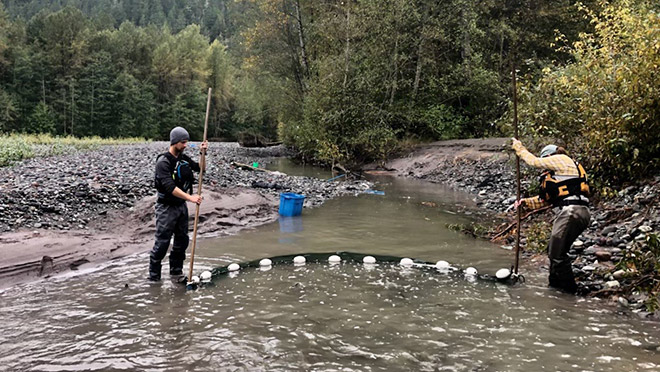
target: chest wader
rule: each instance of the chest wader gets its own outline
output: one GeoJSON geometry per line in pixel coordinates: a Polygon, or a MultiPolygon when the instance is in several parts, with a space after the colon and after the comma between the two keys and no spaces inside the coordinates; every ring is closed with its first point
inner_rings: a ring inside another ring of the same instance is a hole
{"type": "Polygon", "coordinates": [[[544,172],[541,176],[540,198],[557,207],[563,207],[557,215],[554,222],[550,239],[548,245],[548,253],[550,264],[549,285],[569,293],[576,293],[577,287],[572,269],[571,261],[568,255],[570,248],[579,235],[588,227],[590,220],[588,205],[589,186],[588,186],[586,173],[580,164],[576,163],[579,176],[561,179],[550,171],[544,172]]]}
{"type": "MultiPolygon", "coordinates": [[[[185,259],[185,252],[189,244],[188,229],[188,207],[184,200],[171,196],[167,196],[159,191],[158,200],[155,207],[156,225],[155,242],[150,255],[149,280],[160,280],[163,259],[167,252],[173,235],[174,237],[172,248],[169,257],[170,275],[182,275],[183,263],[185,259]]],[[[182,160],[178,160],[171,175],[177,187],[188,193],[192,192],[193,174],[189,164],[182,160]]]]}
{"type": "Polygon", "coordinates": [[[169,257],[170,271],[170,275],[181,275],[185,256],[185,252],[189,244],[188,229],[188,206],[184,202],[177,205],[173,204],[171,205],[159,203],[156,204],[156,224],[155,243],[150,255],[150,262],[149,277],[153,280],[159,280],[161,275],[161,262],[167,253],[172,236],[174,236],[172,248],[169,257]]]}

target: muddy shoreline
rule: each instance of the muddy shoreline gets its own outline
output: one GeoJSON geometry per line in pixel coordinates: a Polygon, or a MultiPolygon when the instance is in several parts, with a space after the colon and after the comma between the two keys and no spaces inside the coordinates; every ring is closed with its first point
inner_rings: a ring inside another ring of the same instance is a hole
{"type": "MultiPolygon", "coordinates": [[[[0,262],[0,288],[91,266],[139,252],[149,252],[153,243],[155,190],[152,186],[156,156],[167,150],[167,142],[104,147],[97,150],[47,158],[34,158],[0,169],[0,242],[3,258],[0,262]]],[[[279,192],[296,192],[306,196],[305,208],[320,206],[325,200],[341,195],[359,193],[371,186],[365,181],[328,182],[313,178],[287,175],[277,172],[255,172],[234,167],[233,162],[251,164],[255,161],[262,166],[277,158],[289,155],[283,147],[254,149],[242,148],[234,143],[212,143],[208,152],[207,172],[204,178],[204,201],[200,209],[199,239],[235,234],[239,231],[275,221],[278,215],[279,192]]],[[[192,225],[195,207],[188,202],[192,225]]],[[[196,149],[189,149],[188,154],[197,158],[196,149]]]]}
{"type": "MultiPolygon", "coordinates": [[[[0,288],[91,265],[151,249],[154,228],[153,213],[154,199],[152,181],[156,154],[167,150],[167,142],[136,145],[105,147],[95,151],[48,158],[29,159],[10,167],[0,168],[0,241],[3,257],[0,263],[0,288]]],[[[335,196],[361,192],[371,186],[365,181],[326,182],[315,178],[290,176],[271,172],[253,172],[235,167],[231,163],[262,164],[290,155],[283,147],[248,149],[229,143],[212,143],[209,152],[208,172],[205,178],[205,200],[201,208],[199,238],[228,235],[276,220],[279,192],[296,192],[306,195],[305,208],[314,207],[335,196]]],[[[591,206],[592,223],[573,246],[570,253],[575,273],[583,294],[603,296],[644,318],[659,316],[645,311],[646,295],[629,289],[630,272],[619,265],[627,248],[644,243],[645,236],[660,230],[660,217],[657,204],[660,193],[660,176],[639,185],[631,185],[617,191],[618,197],[591,206]]],[[[514,155],[507,148],[508,138],[489,138],[443,141],[423,145],[380,166],[367,166],[364,171],[401,177],[410,177],[443,184],[471,193],[483,216],[506,224],[514,215],[506,211],[515,200],[514,155]]],[[[547,211],[524,220],[521,244],[525,249],[529,232],[538,226],[551,226],[554,213],[547,211]]],[[[544,253],[527,249],[522,264],[526,270],[547,271],[547,258],[544,253]]],[[[514,240],[510,234],[495,242],[510,249],[514,240]]],[[[530,181],[523,181],[523,191],[530,186],[530,181]]],[[[190,205],[190,215],[194,217],[194,207],[190,205]]]]}
{"type": "MultiPolygon", "coordinates": [[[[569,256],[573,259],[574,272],[583,295],[606,297],[615,305],[627,309],[644,319],[651,318],[660,319],[660,311],[648,312],[646,306],[648,295],[634,289],[634,269],[621,264],[627,249],[634,247],[645,249],[646,238],[660,230],[660,216],[658,204],[660,197],[660,177],[656,176],[640,184],[630,185],[614,191],[617,196],[604,200],[597,200],[590,206],[591,224],[572,246],[569,256]]],[[[384,167],[391,174],[402,177],[410,177],[448,185],[472,194],[477,205],[501,219],[504,226],[513,221],[513,212],[507,211],[515,199],[515,155],[507,149],[510,140],[506,138],[476,139],[441,141],[419,146],[398,158],[388,161],[384,167]]],[[[551,226],[555,211],[549,210],[544,213],[533,214],[523,222],[521,244],[524,249],[533,237],[531,232],[543,225],[546,230],[551,226]]],[[[545,252],[526,250],[522,264],[528,270],[539,270],[547,273],[548,264],[545,252]]],[[[529,175],[522,183],[522,189],[527,191],[536,175],[535,170],[522,164],[521,170],[529,175]]],[[[510,249],[515,241],[510,233],[495,241],[503,247],[510,249]]],[[[366,168],[379,171],[383,168],[372,165],[366,168]]],[[[597,194],[602,190],[594,190],[597,194]]]]}

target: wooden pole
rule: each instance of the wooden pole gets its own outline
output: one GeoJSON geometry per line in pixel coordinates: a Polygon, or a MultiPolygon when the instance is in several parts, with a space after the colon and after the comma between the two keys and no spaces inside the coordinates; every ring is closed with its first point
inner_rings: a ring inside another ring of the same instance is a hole
{"type": "MultiPolygon", "coordinates": [[[[200,204],[197,204],[194,222],[193,238],[192,243],[190,262],[189,275],[188,284],[192,284],[193,269],[194,263],[194,258],[199,218],[200,208],[200,204]]],[[[200,162],[200,171],[197,191],[198,197],[202,195],[203,178],[205,171],[205,163],[206,149],[201,149],[200,162]]],[[[206,113],[204,128],[203,141],[207,140],[208,121],[209,117],[211,99],[211,95],[212,89],[208,88],[208,93],[206,113]]]]}
{"type": "MultiPolygon", "coordinates": [[[[513,95],[513,117],[514,135],[517,140],[519,136],[517,114],[517,92],[516,75],[515,64],[512,64],[512,73],[513,95]]],[[[518,274],[520,251],[520,244],[521,212],[520,204],[517,208],[516,239],[514,273],[518,274]]],[[[516,167],[517,189],[517,195],[516,200],[519,202],[521,198],[521,188],[520,165],[520,157],[516,154],[516,167]]]]}

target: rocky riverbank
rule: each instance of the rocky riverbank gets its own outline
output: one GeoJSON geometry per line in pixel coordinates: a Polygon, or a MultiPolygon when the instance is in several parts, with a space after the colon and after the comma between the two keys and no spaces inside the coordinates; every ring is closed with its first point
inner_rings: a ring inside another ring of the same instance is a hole
{"type": "MultiPolygon", "coordinates": [[[[660,216],[658,204],[660,193],[660,177],[656,176],[639,185],[633,185],[617,190],[614,197],[594,203],[591,208],[591,222],[589,227],[573,245],[570,252],[576,277],[579,283],[582,294],[607,297],[644,318],[653,317],[660,318],[660,312],[652,313],[654,305],[652,296],[638,289],[642,285],[649,285],[643,281],[654,281],[639,272],[644,264],[639,256],[648,256],[654,237],[660,229],[660,216]]],[[[515,200],[515,155],[506,150],[510,140],[506,138],[488,138],[437,142],[419,147],[404,156],[387,162],[384,167],[401,176],[417,178],[445,184],[472,193],[477,204],[508,222],[513,221],[513,213],[507,211],[515,200]]],[[[547,270],[547,259],[543,259],[546,253],[537,246],[546,242],[544,234],[549,234],[554,213],[548,212],[531,215],[523,224],[521,243],[522,248],[529,246],[524,254],[535,259],[527,261],[543,262],[538,269],[547,270]]],[[[523,164],[521,168],[527,176],[522,183],[522,189],[527,190],[536,176],[536,171],[523,164]]],[[[510,247],[515,240],[511,234],[499,241],[503,246],[510,247]]]]}
{"type": "MultiPolygon", "coordinates": [[[[0,169],[0,241],[3,246],[3,260],[0,266],[0,277],[5,285],[12,282],[27,280],[33,277],[118,257],[135,252],[148,251],[154,230],[153,209],[155,194],[153,175],[157,154],[167,151],[167,142],[114,146],[107,146],[97,150],[44,158],[34,158],[0,169]]],[[[305,207],[314,207],[335,196],[361,192],[371,186],[364,181],[327,182],[315,178],[291,176],[277,172],[257,172],[238,168],[232,163],[265,164],[276,158],[288,155],[283,147],[249,149],[240,147],[234,143],[212,143],[208,151],[204,191],[205,198],[200,211],[200,217],[205,223],[200,226],[200,236],[213,236],[231,234],[243,229],[274,221],[278,217],[277,209],[280,192],[294,192],[306,195],[305,207]]],[[[186,151],[195,159],[199,156],[195,148],[186,151]]],[[[191,217],[195,215],[191,204],[191,217]]]]}

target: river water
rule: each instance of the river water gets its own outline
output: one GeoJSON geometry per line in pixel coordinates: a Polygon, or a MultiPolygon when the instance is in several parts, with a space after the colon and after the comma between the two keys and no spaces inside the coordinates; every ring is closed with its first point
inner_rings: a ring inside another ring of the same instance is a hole
{"type": "MultiPolygon", "coordinates": [[[[528,270],[526,284],[515,287],[387,265],[368,268],[358,264],[318,264],[274,266],[271,270],[248,269],[234,277],[217,278],[212,285],[191,292],[172,282],[148,283],[146,277],[147,253],[107,263],[101,267],[13,287],[0,293],[2,340],[0,347],[0,371],[183,371],[187,370],[344,371],[660,371],[660,325],[604,305],[602,300],[567,296],[545,287],[546,279],[535,270],[528,270]]],[[[196,271],[276,255],[318,252],[347,251],[416,258],[432,262],[443,259],[459,267],[475,266],[482,274],[512,265],[512,252],[449,230],[446,224],[472,222],[469,196],[420,181],[381,178],[375,186],[386,195],[357,195],[330,200],[320,208],[303,211],[303,217],[286,219],[229,237],[200,241],[196,254],[196,271]]],[[[311,167],[303,172],[327,179],[329,175],[311,167]]],[[[304,170],[280,164],[280,169],[291,172],[304,170]]]]}

